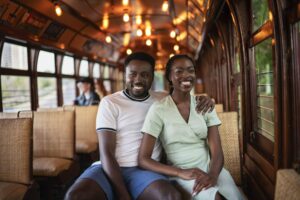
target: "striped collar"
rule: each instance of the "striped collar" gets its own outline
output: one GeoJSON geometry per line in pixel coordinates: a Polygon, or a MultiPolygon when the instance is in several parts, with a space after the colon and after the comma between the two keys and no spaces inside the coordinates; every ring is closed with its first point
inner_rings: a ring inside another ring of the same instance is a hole
{"type": "Polygon", "coordinates": [[[149,92],[146,97],[145,95],[145,97],[140,99],[136,98],[135,98],[131,96],[130,95],[127,90],[126,88],[124,91],[123,89],[123,94],[128,98],[134,101],[138,101],[141,102],[147,100],[150,96],[149,92]]]}

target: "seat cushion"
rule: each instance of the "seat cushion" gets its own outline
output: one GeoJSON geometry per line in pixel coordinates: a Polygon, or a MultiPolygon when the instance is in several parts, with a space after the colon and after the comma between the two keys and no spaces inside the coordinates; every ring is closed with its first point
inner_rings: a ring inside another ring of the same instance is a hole
{"type": "Polygon", "coordinates": [[[15,183],[4,182],[0,182],[0,200],[22,200],[28,188],[26,185],[15,183]]]}
{"type": "Polygon", "coordinates": [[[97,146],[98,144],[94,142],[89,141],[80,139],[76,140],[76,153],[90,153],[97,150],[97,146]]]}
{"type": "Polygon", "coordinates": [[[49,176],[53,177],[56,176],[63,171],[69,169],[73,161],[71,160],[59,158],[51,158],[45,157],[41,157],[39,158],[34,158],[33,161],[33,175],[36,176],[49,176]]]}

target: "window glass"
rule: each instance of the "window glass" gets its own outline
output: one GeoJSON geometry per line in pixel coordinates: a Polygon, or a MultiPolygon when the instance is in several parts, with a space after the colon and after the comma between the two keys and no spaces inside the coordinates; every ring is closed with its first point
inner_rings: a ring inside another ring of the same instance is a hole
{"type": "Polygon", "coordinates": [[[104,69],[103,78],[106,79],[110,78],[109,73],[109,66],[107,65],[105,65],[104,69]]]}
{"type": "Polygon", "coordinates": [[[76,96],[75,90],[76,92],[76,87],[75,80],[71,78],[64,78],[62,79],[63,89],[63,99],[64,105],[73,105],[73,102],[76,96]]]}
{"type": "Polygon", "coordinates": [[[81,60],[80,64],[80,68],[79,75],[84,77],[88,77],[89,75],[88,65],[88,61],[86,60],[81,60]]]}
{"type": "Polygon", "coordinates": [[[163,91],[164,89],[164,72],[162,71],[155,71],[154,76],[153,89],[156,91],[163,91]]]}
{"type": "Polygon", "coordinates": [[[74,75],[74,58],[69,56],[64,56],[62,66],[62,74],[67,75],[74,75]]]}
{"type": "Polygon", "coordinates": [[[1,78],[2,95],[3,111],[6,112],[14,112],[22,110],[31,110],[31,106],[30,87],[30,81],[29,77],[17,76],[8,76],[2,75],[1,78]]]}
{"type": "Polygon", "coordinates": [[[93,67],[93,77],[96,78],[100,78],[100,65],[97,63],[95,63],[93,67]]]}
{"type": "Polygon", "coordinates": [[[258,132],[260,133],[269,139],[274,142],[274,82],[273,78],[272,55],[272,39],[270,38],[255,46],[255,53],[256,75],[256,79],[257,111],[256,115],[257,115],[258,132]]]}
{"type": "Polygon", "coordinates": [[[6,68],[17,69],[24,70],[28,70],[28,61],[27,48],[22,46],[17,45],[8,43],[4,43],[1,60],[1,67],[6,68]]]}
{"type": "Polygon", "coordinates": [[[103,84],[105,88],[109,95],[112,91],[112,85],[110,80],[105,80],[104,79],[103,84]]]}
{"type": "Polygon", "coordinates": [[[56,79],[51,77],[52,78],[44,77],[38,77],[38,89],[39,107],[42,108],[53,107],[57,107],[57,94],[56,79]]]}
{"type": "Polygon", "coordinates": [[[38,72],[55,73],[55,58],[54,53],[45,51],[40,51],[39,53],[37,66],[37,70],[38,72]]]}
{"type": "Polygon", "coordinates": [[[268,19],[268,11],[269,13],[268,4],[268,0],[252,0],[252,10],[253,24],[252,22],[253,29],[251,30],[255,31],[265,23],[268,19]]]}

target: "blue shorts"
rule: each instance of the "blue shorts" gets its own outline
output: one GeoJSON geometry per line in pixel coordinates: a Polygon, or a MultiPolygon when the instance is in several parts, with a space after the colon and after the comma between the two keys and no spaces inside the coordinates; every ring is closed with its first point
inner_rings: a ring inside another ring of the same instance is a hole
{"type": "MultiPolygon", "coordinates": [[[[166,176],[150,171],[144,170],[137,167],[121,167],[121,172],[126,186],[133,199],[137,199],[142,192],[152,183],[155,181],[160,180],[168,180],[166,176]]],[[[108,178],[104,172],[101,164],[96,164],[91,166],[86,170],[84,172],[78,179],[91,179],[98,183],[98,184],[102,189],[105,193],[108,200],[114,200],[115,198],[114,191],[112,187],[108,178]]]]}

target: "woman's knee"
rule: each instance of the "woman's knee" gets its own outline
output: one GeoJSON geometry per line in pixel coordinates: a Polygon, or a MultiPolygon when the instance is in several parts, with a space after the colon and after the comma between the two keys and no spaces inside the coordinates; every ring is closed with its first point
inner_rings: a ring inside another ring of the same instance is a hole
{"type": "Polygon", "coordinates": [[[181,197],[181,193],[170,183],[167,181],[160,180],[153,183],[143,192],[139,198],[139,200],[157,199],[158,200],[178,200],[182,199],[181,197]]]}

